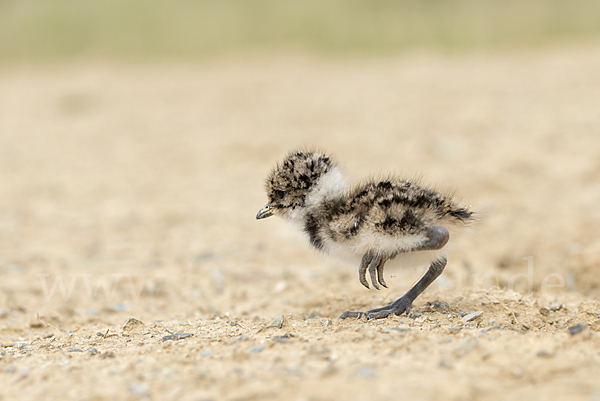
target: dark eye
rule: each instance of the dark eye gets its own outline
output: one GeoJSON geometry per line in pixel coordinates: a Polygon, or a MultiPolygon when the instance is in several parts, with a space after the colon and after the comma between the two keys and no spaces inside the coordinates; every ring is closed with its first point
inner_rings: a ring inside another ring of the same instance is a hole
{"type": "Polygon", "coordinates": [[[284,191],[278,190],[275,191],[275,195],[276,195],[278,199],[283,199],[285,195],[284,191]]]}

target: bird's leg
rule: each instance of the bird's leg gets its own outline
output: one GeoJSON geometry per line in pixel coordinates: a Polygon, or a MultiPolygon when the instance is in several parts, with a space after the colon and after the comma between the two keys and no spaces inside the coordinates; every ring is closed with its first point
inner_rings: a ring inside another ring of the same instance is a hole
{"type": "Polygon", "coordinates": [[[446,257],[442,256],[431,264],[428,270],[422,278],[404,295],[389,305],[364,312],[346,311],[340,317],[341,320],[349,317],[354,317],[358,318],[366,316],[368,320],[373,319],[379,319],[384,318],[392,314],[400,315],[403,313],[409,314],[413,302],[435,279],[441,275],[446,265],[447,261],[446,257]]]}
{"type": "MultiPolygon", "coordinates": [[[[373,251],[368,251],[363,257],[359,269],[359,282],[368,289],[370,288],[366,277],[367,269],[374,287],[378,290],[380,289],[377,282],[386,288],[388,288],[384,280],[383,275],[384,266],[388,258],[376,256],[373,251]]],[[[408,250],[409,251],[435,250],[440,249],[446,244],[449,238],[449,234],[447,229],[441,226],[435,226],[431,227],[427,227],[424,231],[427,240],[424,241],[415,248],[408,250]]]]}
{"type": "MultiPolygon", "coordinates": [[[[366,312],[372,318],[383,318],[394,312],[384,313],[388,310],[395,304],[406,304],[408,299],[407,297],[416,287],[422,288],[410,301],[404,311],[408,314],[410,310],[410,306],[416,297],[435,280],[444,269],[446,262],[446,258],[442,257],[431,264],[428,271],[416,285],[404,296],[392,304],[382,308],[373,309],[366,312]],[[432,268],[435,272],[439,268],[439,273],[427,282],[427,278],[431,276],[432,268]],[[439,267],[443,260],[443,264],[441,268],[439,267]]],[[[380,284],[387,288],[383,279],[383,268],[387,258],[376,257],[371,250],[364,255],[359,268],[359,280],[367,289],[369,286],[366,277],[366,272],[368,269],[374,288],[379,289],[376,278],[377,277],[380,284]]],[[[426,240],[414,248],[409,250],[409,252],[415,251],[436,250],[443,248],[449,240],[449,232],[445,227],[439,226],[434,226],[425,228],[424,233],[426,240]]],[[[366,314],[363,312],[345,311],[340,318],[353,317],[360,317],[366,314]]]]}

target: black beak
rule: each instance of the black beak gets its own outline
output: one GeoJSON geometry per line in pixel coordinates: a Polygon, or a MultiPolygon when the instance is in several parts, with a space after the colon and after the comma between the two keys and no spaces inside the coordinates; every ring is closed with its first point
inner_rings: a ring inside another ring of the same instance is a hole
{"type": "Polygon", "coordinates": [[[269,217],[273,215],[273,209],[275,209],[268,204],[266,204],[263,208],[259,210],[258,214],[256,215],[256,219],[261,219],[269,217]]]}

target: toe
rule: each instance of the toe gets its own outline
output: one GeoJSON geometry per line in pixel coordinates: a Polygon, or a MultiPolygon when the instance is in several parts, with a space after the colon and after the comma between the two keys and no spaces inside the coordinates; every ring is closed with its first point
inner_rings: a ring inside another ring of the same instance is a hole
{"type": "Polygon", "coordinates": [[[377,282],[377,267],[380,263],[381,262],[381,258],[377,257],[372,259],[371,263],[369,265],[368,269],[373,286],[378,290],[380,289],[380,288],[377,282]]]}
{"type": "Polygon", "coordinates": [[[357,318],[357,319],[362,317],[364,316],[364,312],[356,311],[346,311],[338,318],[341,320],[351,317],[357,318]]]}
{"type": "Polygon", "coordinates": [[[382,311],[372,312],[367,315],[367,320],[382,319],[387,317],[391,314],[394,313],[390,310],[380,310],[382,311]]]}
{"type": "Polygon", "coordinates": [[[370,288],[368,282],[366,278],[366,275],[367,269],[372,259],[369,252],[363,256],[361,263],[359,267],[359,279],[360,283],[368,289],[370,288]]]}
{"type": "Polygon", "coordinates": [[[377,275],[379,283],[384,287],[387,288],[387,286],[384,279],[383,272],[384,261],[383,260],[378,264],[377,269],[377,275]]]}

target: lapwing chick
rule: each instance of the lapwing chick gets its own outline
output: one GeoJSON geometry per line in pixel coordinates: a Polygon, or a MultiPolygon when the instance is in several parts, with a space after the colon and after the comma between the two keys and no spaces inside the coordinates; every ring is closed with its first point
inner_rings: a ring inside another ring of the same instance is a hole
{"type": "Polygon", "coordinates": [[[369,319],[380,319],[395,314],[409,313],[413,302],[443,271],[447,262],[444,249],[451,236],[473,221],[473,213],[450,196],[425,187],[414,181],[394,178],[370,181],[355,185],[348,185],[336,164],[330,157],[318,152],[292,152],[268,176],[266,183],[268,202],[258,213],[256,219],[262,219],[274,215],[285,219],[302,233],[311,245],[320,251],[335,258],[356,263],[360,283],[369,289],[368,275],[373,288],[387,287],[384,277],[384,267],[387,262],[404,265],[413,264],[429,265],[428,270],[408,292],[389,305],[365,311],[345,311],[340,319],[365,316],[369,319]]]}

